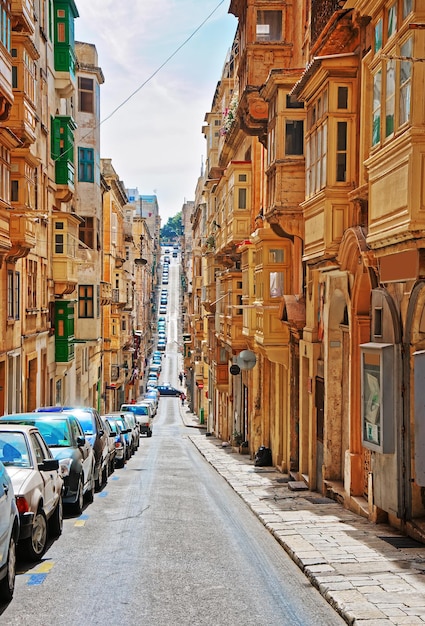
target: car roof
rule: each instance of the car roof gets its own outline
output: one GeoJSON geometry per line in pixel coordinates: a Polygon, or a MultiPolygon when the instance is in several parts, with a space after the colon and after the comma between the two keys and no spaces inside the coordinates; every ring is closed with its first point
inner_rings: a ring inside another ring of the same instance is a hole
{"type": "Polygon", "coordinates": [[[71,412],[34,412],[20,413],[16,413],[0,416],[0,424],[8,421],[19,422],[23,420],[37,420],[46,419],[53,420],[66,419],[69,417],[74,417],[71,412]]]}
{"type": "Polygon", "coordinates": [[[27,425],[18,423],[14,424],[2,423],[0,421],[0,432],[24,432],[28,434],[32,432],[39,432],[39,429],[34,425],[27,425]]]}

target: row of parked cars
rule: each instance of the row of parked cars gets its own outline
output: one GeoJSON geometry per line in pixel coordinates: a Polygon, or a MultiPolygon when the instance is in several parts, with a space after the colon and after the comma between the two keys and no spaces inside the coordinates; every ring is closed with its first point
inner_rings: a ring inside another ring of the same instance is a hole
{"type": "Polygon", "coordinates": [[[33,412],[0,416],[0,599],[7,602],[12,599],[14,589],[16,557],[29,561],[36,561],[42,558],[47,547],[49,538],[58,537],[62,532],[64,506],[77,516],[82,512],[85,502],[93,501],[95,491],[100,491],[115,468],[122,467],[139,447],[139,440],[142,433],[149,435],[145,420],[124,404],[120,411],[102,416],[94,408],[76,407],[42,407],[33,412]]]}

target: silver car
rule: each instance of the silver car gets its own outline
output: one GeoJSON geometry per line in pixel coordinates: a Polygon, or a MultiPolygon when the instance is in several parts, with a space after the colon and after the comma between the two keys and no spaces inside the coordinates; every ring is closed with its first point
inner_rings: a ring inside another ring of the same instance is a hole
{"type": "Polygon", "coordinates": [[[4,465],[11,479],[18,509],[20,520],[20,531],[18,543],[18,548],[22,556],[32,561],[40,560],[46,550],[49,531],[51,536],[58,536],[62,533],[63,517],[63,505],[62,500],[63,482],[59,469],[59,461],[53,458],[52,454],[37,428],[33,426],[0,424],[0,459],[4,465]]]}

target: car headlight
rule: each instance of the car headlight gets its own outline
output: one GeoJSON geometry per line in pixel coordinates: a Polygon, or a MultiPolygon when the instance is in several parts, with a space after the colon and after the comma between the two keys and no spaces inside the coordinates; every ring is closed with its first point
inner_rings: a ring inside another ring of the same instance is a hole
{"type": "Polygon", "coordinates": [[[61,477],[64,478],[70,475],[70,470],[72,463],[72,458],[67,458],[63,459],[59,459],[59,469],[61,477]]]}

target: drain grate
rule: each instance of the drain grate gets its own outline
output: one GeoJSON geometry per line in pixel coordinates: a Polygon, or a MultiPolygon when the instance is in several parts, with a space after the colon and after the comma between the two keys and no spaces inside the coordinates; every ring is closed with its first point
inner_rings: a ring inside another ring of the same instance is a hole
{"type": "Polygon", "coordinates": [[[425,548],[425,544],[423,544],[407,536],[380,536],[379,538],[384,541],[388,543],[394,547],[399,549],[406,548],[425,548]]]}
{"type": "Polygon", "coordinates": [[[304,500],[305,499],[311,503],[316,504],[337,504],[335,500],[325,497],[310,497],[304,496],[304,500]]]}

